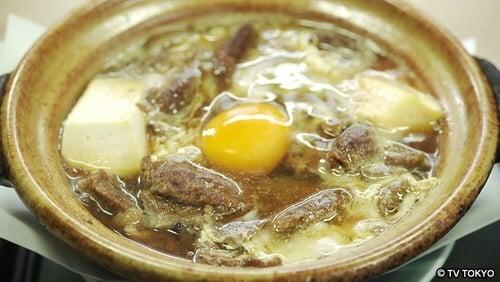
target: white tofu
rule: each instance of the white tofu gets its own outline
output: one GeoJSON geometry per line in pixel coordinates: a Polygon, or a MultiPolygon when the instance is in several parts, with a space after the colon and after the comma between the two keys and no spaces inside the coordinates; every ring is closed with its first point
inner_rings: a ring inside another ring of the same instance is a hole
{"type": "Polygon", "coordinates": [[[359,120],[367,121],[379,127],[390,129],[405,129],[413,131],[427,131],[432,128],[432,124],[438,120],[443,114],[442,109],[436,99],[431,96],[420,92],[399,82],[392,81],[379,77],[361,77],[359,80],[361,93],[357,102],[355,113],[359,120]]]}
{"type": "Polygon", "coordinates": [[[100,169],[104,169],[121,176],[128,176],[139,172],[141,158],[147,154],[146,120],[144,113],[138,108],[137,104],[144,92],[145,85],[139,81],[117,78],[99,78],[90,82],[87,88],[68,116],[64,124],[61,150],[63,158],[73,167],[94,171],[100,169]]]}

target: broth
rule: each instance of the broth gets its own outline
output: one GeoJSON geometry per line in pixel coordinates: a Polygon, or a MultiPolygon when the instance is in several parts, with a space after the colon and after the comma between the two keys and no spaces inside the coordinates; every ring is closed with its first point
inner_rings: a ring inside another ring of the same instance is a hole
{"type": "Polygon", "coordinates": [[[147,152],[138,172],[117,176],[112,171],[78,167],[67,158],[64,165],[76,193],[98,219],[124,236],[156,250],[202,263],[230,266],[262,267],[307,261],[334,254],[337,250],[359,244],[381,233],[410,211],[414,203],[425,198],[425,192],[438,184],[433,172],[437,161],[441,119],[436,104],[426,92],[424,85],[406,65],[369,40],[335,25],[287,18],[229,17],[207,20],[147,36],[109,59],[96,79],[126,79],[144,83],[144,93],[138,103],[147,123],[147,152]],[[401,99],[396,101],[370,103],[366,97],[384,98],[385,92],[401,99]],[[413,104],[394,112],[390,103],[404,104],[408,101],[422,101],[422,106],[413,104]],[[405,111],[410,115],[429,112],[437,117],[421,121],[419,116],[406,118],[405,111]],[[400,118],[387,118],[378,113],[377,106],[388,115],[400,118]]]}

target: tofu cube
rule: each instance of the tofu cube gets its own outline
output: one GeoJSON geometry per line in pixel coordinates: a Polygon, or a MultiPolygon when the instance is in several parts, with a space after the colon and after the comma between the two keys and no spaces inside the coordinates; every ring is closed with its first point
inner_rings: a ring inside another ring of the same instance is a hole
{"type": "Polygon", "coordinates": [[[118,78],[97,78],[90,82],[85,91],[69,114],[64,124],[62,139],[61,153],[66,162],[77,168],[93,171],[104,169],[123,177],[135,174],[140,171],[140,161],[147,152],[146,121],[144,113],[138,108],[137,104],[144,92],[145,87],[142,82],[133,80],[118,78]]]}
{"type": "Polygon", "coordinates": [[[404,84],[379,77],[370,77],[367,76],[359,78],[361,94],[357,98],[357,104],[355,112],[358,119],[372,123],[376,126],[388,129],[404,129],[416,132],[428,131],[432,129],[432,124],[442,117],[443,111],[440,105],[434,97],[420,92],[404,84]]]}

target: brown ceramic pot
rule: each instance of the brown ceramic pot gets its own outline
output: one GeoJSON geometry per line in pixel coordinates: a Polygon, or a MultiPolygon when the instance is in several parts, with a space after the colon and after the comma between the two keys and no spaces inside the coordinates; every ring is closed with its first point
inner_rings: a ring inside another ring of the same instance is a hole
{"type": "Polygon", "coordinates": [[[491,90],[477,64],[463,49],[452,35],[406,4],[392,0],[300,0],[296,1],[280,0],[136,0],[94,0],[72,13],[48,31],[30,50],[8,81],[1,111],[1,136],[2,149],[9,176],[21,198],[37,219],[55,235],[94,261],[125,277],[136,280],[289,281],[355,280],[373,276],[400,265],[419,254],[438,240],[460,219],[476,198],[487,178],[495,158],[498,130],[496,106],[491,90]],[[192,263],[186,260],[158,253],[126,239],[109,229],[92,216],[73,193],[62,168],[58,145],[60,125],[90,78],[97,72],[102,60],[118,48],[142,36],[146,31],[208,14],[222,14],[227,13],[253,13],[286,14],[298,17],[332,22],[364,34],[389,49],[407,62],[424,80],[428,88],[439,100],[446,111],[446,124],[440,146],[441,155],[437,172],[441,183],[415,206],[413,210],[392,227],[376,238],[332,257],[308,263],[262,269],[217,267],[192,263]]]}

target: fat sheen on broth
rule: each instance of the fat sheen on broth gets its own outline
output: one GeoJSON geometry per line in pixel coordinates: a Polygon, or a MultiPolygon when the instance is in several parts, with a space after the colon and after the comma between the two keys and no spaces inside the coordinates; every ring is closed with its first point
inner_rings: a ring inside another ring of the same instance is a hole
{"type": "Polygon", "coordinates": [[[147,247],[199,263],[238,267],[268,267],[314,260],[333,255],[340,249],[361,244],[385,231],[411,210],[417,201],[425,201],[426,192],[439,183],[433,174],[439,155],[438,145],[443,112],[438,101],[428,93],[419,78],[400,60],[367,38],[332,24],[277,16],[244,15],[205,18],[189,23],[180,23],[155,30],[109,57],[85,91],[63,125],[61,143],[64,165],[76,195],[101,222],[126,237],[147,247]]]}

